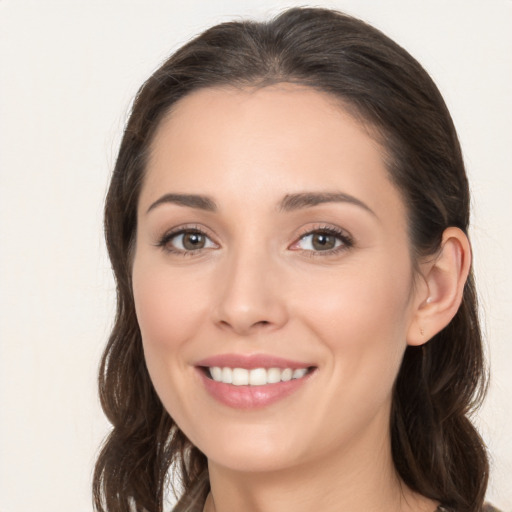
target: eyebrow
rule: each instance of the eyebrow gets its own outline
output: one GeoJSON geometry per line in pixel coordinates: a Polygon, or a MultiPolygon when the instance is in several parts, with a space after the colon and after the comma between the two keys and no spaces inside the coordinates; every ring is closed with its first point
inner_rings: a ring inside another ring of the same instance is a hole
{"type": "Polygon", "coordinates": [[[146,213],[148,213],[159,205],[167,203],[177,204],[178,205],[213,212],[217,211],[217,205],[212,199],[206,196],[191,194],[180,194],[170,193],[164,195],[150,205],[146,213]]]}
{"type": "MultiPolygon", "coordinates": [[[[304,193],[287,194],[278,205],[278,210],[284,212],[289,212],[331,202],[340,203],[347,203],[359,206],[373,215],[376,216],[375,212],[363,202],[355,197],[345,193],[337,192],[302,192],[304,193]]],[[[148,213],[154,209],[159,205],[169,203],[211,212],[217,211],[218,207],[214,200],[207,196],[194,194],[184,194],[170,193],[164,195],[151,204],[146,213],[148,213]]]]}
{"type": "Polygon", "coordinates": [[[304,192],[306,193],[289,194],[284,197],[279,206],[279,211],[289,212],[304,208],[315,206],[320,204],[333,202],[338,203],[347,203],[359,206],[373,215],[376,216],[375,212],[370,207],[360,200],[355,197],[345,193],[339,192],[328,192],[318,193],[304,192]]]}

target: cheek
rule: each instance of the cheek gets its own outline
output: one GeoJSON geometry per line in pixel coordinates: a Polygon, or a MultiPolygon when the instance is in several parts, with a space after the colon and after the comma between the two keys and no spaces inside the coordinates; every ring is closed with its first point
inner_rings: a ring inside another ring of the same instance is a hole
{"type": "MultiPolygon", "coordinates": [[[[322,276],[316,274],[314,280],[307,282],[294,295],[301,299],[303,309],[312,313],[308,315],[311,320],[319,319],[318,324],[326,328],[336,330],[341,337],[346,332],[358,331],[362,333],[373,330],[380,331],[383,335],[389,330],[399,333],[407,321],[407,314],[409,307],[412,278],[402,270],[393,272],[393,266],[382,262],[380,266],[373,261],[371,265],[355,265],[343,269],[338,275],[326,274],[322,276]]],[[[406,259],[403,269],[407,268],[408,263],[406,259]]]]}
{"type": "Polygon", "coordinates": [[[139,261],[135,259],[133,271],[133,289],[137,318],[141,332],[145,356],[149,371],[156,387],[158,387],[158,380],[171,378],[172,374],[167,367],[179,364],[184,364],[184,357],[175,357],[182,353],[186,346],[187,340],[193,339],[207,308],[207,298],[205,293],[200,293],[194,283],[184,278],[183,273],[168,270],[163,272],[161,268],[154,264],[149,264],[141,257],[139,261]]]}
{"type": "MultiPolygon", "coordinates": [[[[188,391],[187,381],[190,377],[191,368],[187,363],[187,347],[197,335],[201,318],[204,318],[206,304],[204,294],[199,294],[197,288],[179,272],[164,271],[152,261],[146,261],[142,258],[135,260],[132,274],[134,298],[137,318],[141,332],[145,360],[152,383],[164,406],[178,425],[187,427],[189,418],[194,416],[194,412],[199,406],[188,391]]],[[[187,432],[192,429],[188,425],[187,432]]]]}
{"type": "Polygon", "coordinates": [[[133,272],[133,288],[136,311],[142,335],[144,341],[153,344],[173,345],[173,340],[178,340],[187,337],[187,332],[194,327],[194,318],[200,311],[202,307],[199,294],[194,290],[193,284],[180,281],[179,276],[175,276],[173,272],[152,271],[151,266],[146,266],[141,262],[138,266],[136,261],[133,272]]]}
{"type": "Polygon", "coordinates": [[[334,430],[348,438],[362,431],[378,413],[382,422],[387,423],[393,387],[406,346],[407,317],[409,310],[410,281],[404,277],[383,272],[374,267],[370,270],[358,271],[355,267],[339,276],[338,282],[332,279],[317,280],[314,293],[306,294],[302,291],[301,296],[309,298],[300,305],[308,330],[314,339],[321,341],[328,356],[324,358],[325,388],[332,391],[317,399],[317,407],[323,411],[319,418],[330,418],[329,422],[320,419],[315,428],[325,433],[325,450],[334,449],[330,442],[340,438],[338,434],[330,436],[330,425],[335,425],[334,430]],[[350,418],[347,417],[347,411],[351,411],[350,418]]]}
{"type": "Polygon", "coordinates": [[[314,293],[307,294],[303,291],[296,294],[308,298],[299,307],[308,312],[302,316],[307,319],[309,330],[313,331],[316,338],[321,339],[330,353],[338,371],[358,382],[369,375],[379,375],[392,383],[398,371],[406,344],[406,336],[410,313],[410,292],[413,279],[402,270],[408,267],[409,261],[404,259],[404,266],[384,262],[380,265],[359,265],[344,269],[337,279],[328,276],[324,279],[317,279],[314,293]]]}

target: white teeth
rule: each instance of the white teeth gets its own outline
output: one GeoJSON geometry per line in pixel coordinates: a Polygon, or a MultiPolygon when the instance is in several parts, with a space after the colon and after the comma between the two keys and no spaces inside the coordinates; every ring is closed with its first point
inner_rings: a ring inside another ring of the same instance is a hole
{"type": "Polygon", "coordinates": [[[298,379],[302,378],[306,375],[308,370],[304,368],[293,370],[290,368],[280,369],[282,368],[258,368],[250,370],[242,368],[216,367],[210,367],[209,371],[213,380],[227,384],[232,384],[238,386],[246,385],[259,386],[289,381],[293,379],[298,379]]]}
{"type": "Polygon", "coordinates": [[[233,377],[232,376],[232,369],[227,367],[225,368],[223,368],[222,371],[221,381],[225,383],[231,384],[232,382],[233,377]]]}
{"type": "Polygon", "coordinates": [[[292,378],[295,379],[304,377],[307,372],[307,369],[305,368],[301,369],[298,369],[294,370],[292,378]]]}
{"type": "Polygon", "coordinates": [[[277,368],[271,368],[267,370],[267,382],[270,383],[276,383],[281,381],[281,369],[277,368]]]}
{"type": "Polygon", "coordinates": [[[211,369],[210,367],[210,372],[213,379],[213,380],[218,381],[224,380],[222,378],[222,369],[219,367],[212,367],[211,369]]]}
{"type": "Polygon", "coordinates": [[[252,386],[256,386],[265,385],[267,382],[267,371],[263,368],[257,368],[259,369],[254,369],[250,370],[249,375],[249,384],[252,386]]]}
{"type": "Polygon", "coordinates": [[[282,381],[288,381],[292,379],[293,374],[293,370],[289,368],[287,368],[282,371],[281,378],[282,381]]]}
{"type": "Polygon", "coordinates": [[[247,369],[239,368],[234,368],[232,371],[232,384],[237,386],[242,385],[248,385],[249,383],[249,372],[247,369]]]}

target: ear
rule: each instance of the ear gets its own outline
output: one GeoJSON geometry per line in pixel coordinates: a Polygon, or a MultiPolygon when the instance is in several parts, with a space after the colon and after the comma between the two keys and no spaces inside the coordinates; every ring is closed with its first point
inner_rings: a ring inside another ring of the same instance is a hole
{"type": "Polygon", "coordinates": [[[465,284],[470,270],[471,262],[471,250],[468,238],[463,231],[455,227],[451,227],[444,230],[440,250],[433,258],[420,264],[420,281],[416,290],[413,308],[413,315],[407,333],[407,344],[417,346],[424,344],[436,334],[446,327],[455,315],[461,303],[465,284]]]}

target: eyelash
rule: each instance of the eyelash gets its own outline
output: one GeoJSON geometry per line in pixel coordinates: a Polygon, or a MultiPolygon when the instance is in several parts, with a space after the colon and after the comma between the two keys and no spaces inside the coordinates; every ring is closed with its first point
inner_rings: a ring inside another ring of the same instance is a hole
{"type": "MultiPolygon", "coordinates": [[[[354,246],[354,242],[351,236],[343,230],[329,226],[321,226],[308,230],[300,235],[298,239],[291,245],[295,245],[308,236],[321,234],[333,236],[342,243],[337,247],[321,251],[295,249],[300,251],[308,257],[323,257],[339,253],[347,250],[354,246]]],[[[170,253],[176,254],[184,257],[188,257],[196,255],[206,248],[193,249],[184,251],[173,247],[170,243],[176,236],[187,234],[197,234],[206,237],[211,241],[211,237],[202,229],[196,226],[180,227],[164,234],[156,245],[166,251],[170,253]]]]}
{"type": "Polygon", "coordinates": [[[210,240],[212,239],[204,230],[197,226],[185,226],[170,231],[164,234],[156,245],[169,253],[176,254],[185,257],[193,256],[204,250],[204,248],[194,249],[184,251],[173,247],[170,243],[176,236],[187,234],[196,234],[201,235],[210,240]]]}
{"type": "Polygon", "coordinates": [[[322,234],[332,236],[341,241],[341,244],[337,247],[321,251],[309,250],[302,250],[301,252],[307,256],[312,258],[317,257],[324,257],[337,254],[345,251],[354,246],[354,240],[347,232],[335,227],[322,225],[308,230],[299,236],[298,240],[293,245],[297,244],[307,236],[322,234]]]}

